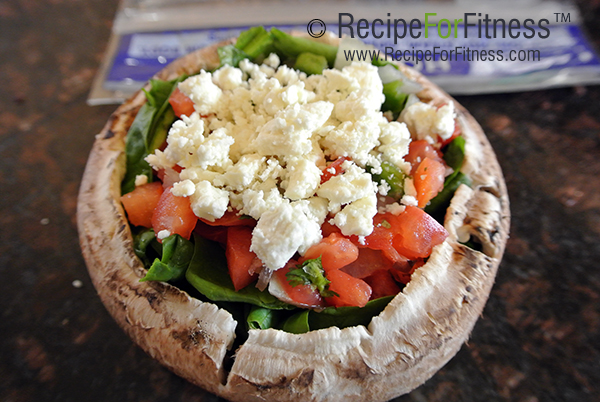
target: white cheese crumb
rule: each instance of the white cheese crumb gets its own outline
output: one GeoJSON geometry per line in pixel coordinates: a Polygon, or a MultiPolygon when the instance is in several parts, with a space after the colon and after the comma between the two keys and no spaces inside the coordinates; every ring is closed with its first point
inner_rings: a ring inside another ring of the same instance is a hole
{"type": "Polygon", "coordinates": [[[187,179],[182,181],[174,183],[170,191],[174,196],[183,197],[188,197],[195,193],[195,185],[191,180],[187,179]]]}
{"type": "Polygon", "coordinates": [[[170,236],[171,234],[171,232],[170,231],[165,229],[166,230],[162,230],[157,233],[157,237],[159,240],[163,240],[170,236]]]}
{"type": "Polygon", "coordinates": [[[415,197],[417,196],[417,192],[414,183],[413,179],[409,177],[406,177],[404,181],[404,193],[409,196],[415,197]]]}
{"type": "Polygon", "coordinates": [[[194,193],[190,197],[190,201],[192,209],[195,215],[211,222],[223,216],[227,209],[229,202],[229,193],[225,190],[215,188],[209,181],[202,181],[196,184],[194,193]]]}
{"type": "Polygon", "coordinates": [[[421,102],[417,102],[404,109],[401,115],[401,119],[406,123],[411,133],[418,139],[425,139],[431,142],[437,139],[430,136],[433,135],[438,135],[443,139],[447,139],[451,137],[455,128],[455,120],[456,115],[453,102],[451,101],[438,109],[432,105],[421,102]]]}
{"type": "Polygon", "coordinates": [[[405,194],[402,198],[401,201],[402,204],[408,206],[418,206],[418,202],[416,198],[416,197],[408,195],[405,194]]]}
{"type": "Polygon", "coordinates": [[[373,232],[373,218],[377,212],[377,203],[376,196],[372,194],[348,204],[339,212],[333,218],[336,226],[339,227],[344,235],[348,236],[352,235],[367,236],[373,232]]]}
{"type": "Polygon", "coordinates": [[[148,177],[144,174],[140,174],[142,175],[136,175],[135,180],[135,186],[141,186],[148,183],[148,177]]]}

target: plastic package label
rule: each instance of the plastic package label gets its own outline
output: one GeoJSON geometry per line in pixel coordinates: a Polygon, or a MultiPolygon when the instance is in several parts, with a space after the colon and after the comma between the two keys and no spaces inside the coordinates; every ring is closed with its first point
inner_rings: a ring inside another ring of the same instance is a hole
{"type": "MultiPolygon", "coordinates": [[[[447,25],[437,29],[430,27],[427,38],[422,35],[416,39],[406,34],[403,39],[385,35],[386,28],[384,18],[379,31],[381,38],[373,37],[374,30],[361,41],[374,47],[382,59],[402,61],[414,67],[453,95],[492,93],[541,89],[560,86],[594,84],[600,83],[600,60],[579,24],[577,11],[568,3],[544,3],[547,8],[535,7],[511,13],[528,17],[544,18],[549,22],[543,26],[517,30],[521,33],[515,38],[500,30],[486,32],[480,24],[466,27],[462,24],[447,25]],[[568,16],[568,21],[556,23],[560,16],[568,16]]],[[[248,24],[240,24],[243,19],[230,23],[236,26],[217,26],[177,29],[167,29],[182,24],[181,12],[170,13],[163,7],[153,11],[162,13],[158,22],[147,21],[148,11],[127,15],[122,10],[115,22],[112,43],[88,100],[89,104],[115,103],[120,102],[137,90],[154,74],[175,59],[195,50],[238,35],[243,30],[253,25],[275,26],[281,29],[305,32],[311,15],[322,17],[329,33],[338,36],[342,18],[339,11],[344,10],[341,3],[337,9],[330,5],[319,12],[318,7],[310,13],[293,12],[298,23],[290,24],[273,23],[291,6],[285,2],[276,2],[280,7],[271,7],[272,13],[255,13],[261,17],[248,17],[248,24]]],[[[474,14],[480,8],[458,1],[460,7],[445,8],[441,15],[463,16],[465,11],[474,14]]],[[[425,13],[436,9],[436,3],[429,3],[429,7],[415,6],[402,14],[422,20],[425,13]]],[[[370,10],[371,16],[385,17],[388,3],[381,3],[379,12],[370,10]]],[[[356,19],[368,11],[364,8],[353,11],[354,23],[350,25],[356,35],[356,19]]],[[[490,16],[505,15],[492,7],[485,10],[490,16]]],[[[349,26],[343,26],[341,34],[350,35],[349,26]]],[[[212,24],[224,25],[228,21],[222,20],[212,24]]],[[[212,6],[211,11],[216,14],[221,11],[212,6]]],[[[198,7],[210,7],[203,2],[198,7]]]]}

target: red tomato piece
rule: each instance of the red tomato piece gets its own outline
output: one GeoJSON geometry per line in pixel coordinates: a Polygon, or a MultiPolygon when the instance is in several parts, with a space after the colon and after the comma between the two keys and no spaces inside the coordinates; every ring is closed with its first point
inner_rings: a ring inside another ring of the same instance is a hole
{"type": "Polygon", "coordinates": [[[321,185],[327,181],[333,177],[343,173],[342,164],[347,160],[351,158],[343,156],[344,157],[339,157],[325,168],[322,172],[321,179],[321,185]]]}
{"type": "Polygon", "coordinates": [[[223,245],[225,245],[227,241],[227,236],[228,226],[210,226],[199,220],[196,225],[193,232],[200,236],[209,240],[217,242],[223,245]]]}
{"type": "Polygon", "coordinates": [[[366,248],[360,248],[357,260],[342,268],[342,270],[356,278],[363,279],[368,276],[379,270],[391,270],[394,264],[387,258],[386,258],[381,250],[366,248]]]}
{"type": "Polygon", "coordinates": [[[443,189],[445,177],[445,168],[442,163],[428,157],[425,157],[416,170],[413,178],[415,188],[417,192],[417,198],[419,208],[424,208],[427,204],[433,198],[443,189]]]}
{"type": "Polygon", "coordinates": [[[415,141],[412,141],[409,146],[409,150],[408,154],[403,159],[411,164],[411,176],[414,176],[417,169],[421,162],[427,157],[431,159],[436,160],[439,162],[443,161],[437,150],[434,149],[432,145],[425,140],[419,140],[415,141]]]}
{"type": "Polygon", "coordinates": [[[193,101],[189,97],[179,90],[179,88],[175,88],[175,89],[171,94],[169,98],[169,102],[171,105],[176,116],[180,117],[183,115],[190,116],[195,110],[193,101]]]}
{"type": "Polygon", "coordinates": [[[240,215],[234,211],[226,211],[224,215],[212,222],[205,219],[199,219],[204,223],[211,226],[250,226],[252,227],[256,225],[256,220],[252,218],[240,215]]]}
{"type": "Polygon", "coordinates": [[[334,225],[329,222],[329,218],[327,219],[326,219],[321,228],[322,233],[324,238],[325,237],[326,237],[333,233],[336,233],[341,234],[341,229],[334,225]]]}
{"type": "Polygon", "coordinates": [[[386,258],[393,262],[403,261],[404,259],[396,250],[393,246],[393,238],[395,234],[394,229],[391,225],[394,217],[390,212],[385,214],[377,214],[373,220],[374,228],[372,233],[364,238],[362,245],[359,241],[357,236],[353,236],[352,239],[360,248],[369,248],[375,250],[381,250],[386,258]]]}
{"type": "Polygon", "coordinates": [[[132,191],[122,196],[121,201],[126,211],[130,223],[136,226],[152,227],[152,218],[153,212],[159,201],[163,192],[162,184],[159,182],[152,182],[137,187],[132,191]]]}
{"type": "Polygon", "coordinates": [[[285,267],[275,271],[271,280],[276,282],[277,286],[284,292],[288,302],[294,305],[306,307],[323,307],[324,305],[323,300],[319,292],[308,285],[303,284],[294,286],[290,284],[286,275],[290,270],[295,268],[298,263],[291,259],[285,267]]]}
{"type": "Polygon", "coordinates": [[[343,267],[351,263],[357,259],[359,254],[358,247],[348,239],[337,233],[333,233],[323,239],[317,244],[310,247],[299,261],[301,263],[309,259],[314,259],[320,256],[323,268],[327,272],[331,270],[335,270],[343,267]]]}
{"type": "Polygon", "coordinates": [[[152,226],[156,234],[163,230],[167,230],[172,234],[178,234],[184,238],[189,239],[193,230],[199,218],[193,212],[190,203],[189,197],[180,197],[174,196],[171,192],[171,187],[168,187],[162,194],[152,216],[152,226]]]}
{"type": "Polygon", "coordinates": [[[375,299],[387,296],[395,295],[399,293],[401,289],[400,288],[392,276],[390,271],[381,269],[374,272],[369,276],[364,279],[367,284],[372,287],[372,292],[371,299],[375,299]]]}
{"type": "Polygon", "coordinates": [[[254,273],[254,269],[250,272],[257,258],[256,254],[250,250],[252,238],[252,228],[244,226],[230,226],[227,230],[226,255],[229,273],[236,291],[244,288],[252,283],[258,277],[254,273]]]}
{"type": "Polygon", "coordinates": [[[445,140],[443,140],[438,135],[438,141],[441,145],[440,144],[440,148],[442,148],[446,146],[462,133],[460,126],[456,120],[455,121],[455,128],[451,137],[445,140]]]}
{"type": "Polygon", "coordinates": [[[336,307],[353,306],[364,307],[371,297],[372,291],[371,287],[364,281],[354,277],[340,270],[334,270],[327,272],[327,279],[330,280],[329,290],[333,291],[339,295],[325,298],[328,305],[336,307]]]}
{"type": "Polygon", "coordinates": [[[393,244],[396,250],[402,255],[412,260],[419,258],[425,258],[430,255],[433,247],[443,242],[447,238],[448,233],[444,227],[428,214],[419,208],[411,206],[407,206],[404,212],[399,215],[394,217],[392,225],[396,234],[393,240],[393,244]]]}
{"type": "Polygon", "coordinates": [[[393,269],[389,271],[395,280],[399,282],[404,284],[408,284],[410,280],[412,275],[416,269],[424,265],[424,259],[418,259],[413,262],[405,269],[393,269]]]}

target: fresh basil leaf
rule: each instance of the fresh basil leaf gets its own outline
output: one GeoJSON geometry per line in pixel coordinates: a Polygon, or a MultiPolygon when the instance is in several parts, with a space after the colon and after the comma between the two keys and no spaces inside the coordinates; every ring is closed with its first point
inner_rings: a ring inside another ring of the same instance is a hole
{"type": "Polygon", "coordinates": [[[162,243],[162,255],[160,259],[155,259],[147,273],[140,281],[175,281],[181,279],[184,275],[188,267],[194,252],[194,247],[192,243],[179,235],[175,234],[164,239],[162,243]]]}
{"type": "Polygon", "coordinates": [[[300,312],[293,315],[286,320],[282,326],[282,330],[290,333],[297,334],[305,333],[310,331],[309,320],[309,314],[312,310],[304,310],[300,312]]]}
{"type": "Polygon", "coordinates": [[[178,83],[187,77],[181,76],[173,81],[150,80],[151,86],[149,92],[145,90],[147,101],[139,110],[127,134],[125,150],[126,156],[126,173],[122,183],[122,194],[126,194],[135,188],[135,178],[139,175],[147,175],[148,181],[152,181],[152,167],[145,161],[145,157],[161,145],[166,138],[168,130],[176,117],[168,101],[171,93],[178,83]]]}
{"type": "Polygon", "coordinates": [[[322,266],[321,257],[317,257],[319,258],[306,260],[295,269],[291,269],[286,275],[287,280],[292,287],[303,285],[308,285],[319,292],[322,297],[328,297],[339,296],[338,294],[330,290],[329,289],[330,281],[325,277],[325,272],[322,266]]]}
{"type": "Polygon", "coordinates": [[[256,306],[252,306],[246,320],[247,325],[248,329],[264,329],[273,328],[277,320],[277,315],[278,311],[266,308],[256,306]]]}
{"type": "Polygon", "coordinates": [[[218,243],[207,240],[194,234],[194,241],[195,247],[193,256],[185,276],[187,280],[193,287],[210,300],[216,301],[244,302],[266,308],[275,309],[291,309],[295,307],[279,300],[266,291],[261,291],[253,286],[249,286],[236,292],[230,277],[228,271],[225,253],[218,243]]]}

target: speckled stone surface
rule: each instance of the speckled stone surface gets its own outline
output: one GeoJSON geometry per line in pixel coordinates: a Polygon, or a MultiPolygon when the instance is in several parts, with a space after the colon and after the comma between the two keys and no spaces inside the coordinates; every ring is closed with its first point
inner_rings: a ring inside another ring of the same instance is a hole
{"type": "MultiPolygon", "coordinates": [[[[84,103],[103,54],[117,5],[117,0],[1,0],[0,5],[0,187],[0,400],[9,402],[80,401],[176,401],[211,402],[219,400],[170,373],[136,347],[109,317],[91,285],[79,248],[75,223],[76,198],[81,175],[96,132],[100,131],[115,106],[90,107],[84,103]]],[[[505,174],[512,205],[511,237],[491,297],[468,342],[451,362],[423,386],[396,401],[409,402],[434,401],[600,401],[600,87],[594,86],[458,98],[483,125],[496,151],[505,174]]],[[[579,1],[593,43],[600,44],[600,1],[579,1]]]]}

